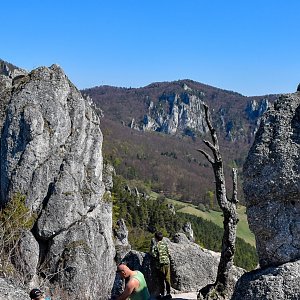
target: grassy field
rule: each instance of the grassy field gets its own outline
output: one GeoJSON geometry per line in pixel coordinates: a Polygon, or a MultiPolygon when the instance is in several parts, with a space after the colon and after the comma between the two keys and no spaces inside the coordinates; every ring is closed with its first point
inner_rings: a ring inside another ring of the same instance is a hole
{"type": "MultiPolygon", "coordinates": [[[[198,209],[195,205],[182,202],[174,200],[167,198],[167,201],[175,206],[177,211],[180,212],[189,214],[197,216],[207,220],[211,221],[223,229],[223,218],[221,212],[214,211],[204,212],[198,209]]],[[[237,209],[239,221],[237,228],[237,236],[245,240],[245,241],[255,247],[255,239],[254,234],[250,231],[247,220],[246,209],[244,206],[239,205],[237,209]]],[[[157,198],[157,194],[153,193],[152,196],[157,198]]]]}

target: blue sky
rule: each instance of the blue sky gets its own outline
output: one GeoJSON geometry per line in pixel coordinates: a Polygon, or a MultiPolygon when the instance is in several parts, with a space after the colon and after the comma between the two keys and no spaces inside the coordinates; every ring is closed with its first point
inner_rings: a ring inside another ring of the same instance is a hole
{"type": "Polygon", "coordinates": [[[300,50],[299,23],[300,1],[296,0],[226,0],[91,0],[20,0],[10,1],[6,0],[1,2],[1,33],[0,58],[28,70],[44,65],[59,64],[74,83],[80,88],[86,88],[104,84],[129,87],[139,87],[158,81],[169,81],[187,78],[221,88],[238,92],[248,96],[265,94],[294,92],[300,80],[300,50]]]}

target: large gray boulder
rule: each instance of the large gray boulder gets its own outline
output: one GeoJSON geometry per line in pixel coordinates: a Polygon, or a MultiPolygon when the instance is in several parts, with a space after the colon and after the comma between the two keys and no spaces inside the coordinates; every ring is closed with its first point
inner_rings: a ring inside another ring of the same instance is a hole
{"type": "Polygon", "coordinates": [[[172,287],[183,292],[196,291],[200,288],[215,281],[220,255],[202,248],[197,244],[189,241],[185,234],[177,234],[182,237],[178,239],[176,244],[166,239],[168,245],[171,258],[172,278],[172,287]]]}
{"type": "MultiPolygon", "coordinates": [[[[0,95],[5,103],[2,107],[0,123],[2,127],[1,138],[1,152],[0,203],[5,204],[17,193],[26,196],[26,206],[37,216],[32,232],[38,246],[38,254],[35,248],[32,252],[32,260],[39,259],[35,272],[53,284],[66,291],[72,299],[99,299],[99,295],[104,298],[109,295],[114,280],[114,257],[115,253],[112,235],[112,205],[103,199],[105,188],[102,178],[102,135],[98,116],[74,85],[70,82],[60,67],[54,64],[50,68],[42,67],[16,78],[13,74],[1,74],[12,84],[0,85],[0,95]]],[[[30,276],[34,276],[30,270],[30,276]]],[[[23,249],[24,254],[28,251],[23,249]]]]}
{"type": "Polygon", "coordinates": [[[23,275],[23,282],[26,283],[36,284],[36,273],[39,263],[39,245],[33,234],[29,231],[23,232],[18,244],[18,251],[17,255],[14,255],[14,263],[19,272],[23,275]]]}
{"type": "Polygon", "coordinates": [[[244,274],[237,283],[232,299],[233,300],[274,300],[272,299],[281,300],[298,300],[300,293],[300,261],[296,261],[296,262],[284,264],[278,267],[271,267],[264,269],[260,269],[244,274]]]}
{"type": "Polygon", "coordinates": [[[300,93],[282,95],[263,117],[253,145],[250,151],[244,166],[244,190],[247,207],[248,220],[251,229],[255,234],[260,266],[264,267],[269,266],[282,264],[300,258],[300,165],[300,93]]]}

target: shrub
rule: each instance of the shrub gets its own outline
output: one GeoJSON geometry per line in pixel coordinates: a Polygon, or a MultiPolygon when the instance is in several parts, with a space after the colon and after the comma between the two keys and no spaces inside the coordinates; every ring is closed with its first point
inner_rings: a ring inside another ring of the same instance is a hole
{"type": "Polygon", "coordinates": [[[16,249],[22,233],[25,230],[30,230],[33,226],[35,219],[35,215],[31,213],[29,209],[25,205],[25,196],[19,193],[13,195],[12,200],[7,203],[5,207],[0,210],[0,242],[1,240],[0,249],[0,276],[6,277],[14,274],[15,270],[12,264],[13,258],[16,252],[16,249]]]}
{"type": "Polygon", "coordinates": [[[201,203],[198,205],[198,209],[204,212],[208,211],[207,210],[207,209],[203,203],[201,203]]]}

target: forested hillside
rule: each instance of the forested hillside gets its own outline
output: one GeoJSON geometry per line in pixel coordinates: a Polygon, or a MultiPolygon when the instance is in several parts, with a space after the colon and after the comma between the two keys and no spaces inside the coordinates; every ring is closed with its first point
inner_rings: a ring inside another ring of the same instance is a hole
{"type": "MultiPolygon", "coordinates": [[[[160,192],[175,199],[197,204],[202,203],[209,208],[214,208],[216,204],[214,198],[214,178],[209,164],[196,150],[200,148],[206,148],[201,139],[207,138],[204,125],[203,132],[197,132],[197,128],[185,127],[178,127],[175,134],[165,134],[160,127],[154,131],[143,123],[145,118],[149,120],[154,120],[153,113],[158,119],[167,118],[173,118],[177,116],[172,109],[175,99],[178,103],[177,108],[181,109],[185,105],[181,118],[190,113],[186,122],[193,124],[192,118],[202,118],[202,115],[193,115],[193,108],[188,101],[205,102],[210,106],[214,125],[218,132],[219,140],[225,166],[226,177],[229,193],[231,189],[231,181],[230,176],[232,167],[237,167],[239,172],[239,189],[238,194],[239,200],[243,203],[242,178],[242,166],[252,142],[261,115],[267,107],[278,96],[272,95],[253,97],[246,97],[235,92],[223,90],[189,80],[155,83],[142,88],[133,89],[102,86],[84,90],[83,94],[90,96],[94,102],[103,112],[101,127],[104,137],[103,150],[105,158],[112,162],[117,172],[127,179],[139,179],[145,182],[155,191],[160,192]]],[[[164,124],[171,121],[166,119],[164,124]]],[[[201,110],[196,113],[201,114],[201,110]]]]}
{"type": "MultiPolygon", "coordinates": [[[[114,165],[117,173],[129,180],[138,179],[146,183],[150,189],[164,194],[177,200],[190,201],[196,204],[203,203],[208,207],[213,208],[217,205],[213,197],[215,188],[213,173],[209,164],[201,154],[196,150],[204,146],[200,139],[193,140],[191,137],[175,137],[153,132],[145,132],[134,130],[112,121],[103,118],[101,126],[104,137],[103,149],[104,157],[114,165]]],[[[224,152],[225,169],[230,191],[231,187],[231,167],[241,165],[245,152],[235,143],[231,146],[223,144],[221,149],[227,149],[224,152]]],[[[241,195],[241,187],[238,194],[241,195]]]]}
{"type": "MultiPolygon", "coordinates": [[[[222,243],[223,229],[212,222],[192,215],[178,212],[174,214],[169,208],[167,200],[164,196],[152,197],[137,197],[134,193],[130,193],[123,188],[129,183],[120,176],[114,177],[113,198],[113,216],[115,225],[117,219],[123,218],[128,226],[130,243],[134,250],[149,251],[150,241],[155,231],[158,230],[162,231],[164,235],[170,238],[177,232],[182,231],[182,227],[186,222],[190,222],[194,231],[195,241],[203,247],[215,251],[220,252],[222,243]]],[[[236,247],[235,264],[248,270],[254,269],[257,264],[257,258],[255,248],[240,238],[237,238],[236,247]]],[[[131,182],[131,184],[136,184],[142,193],[147,195],[148,190],[147,186],[143,186],[142,182],[131,182]]]]}

